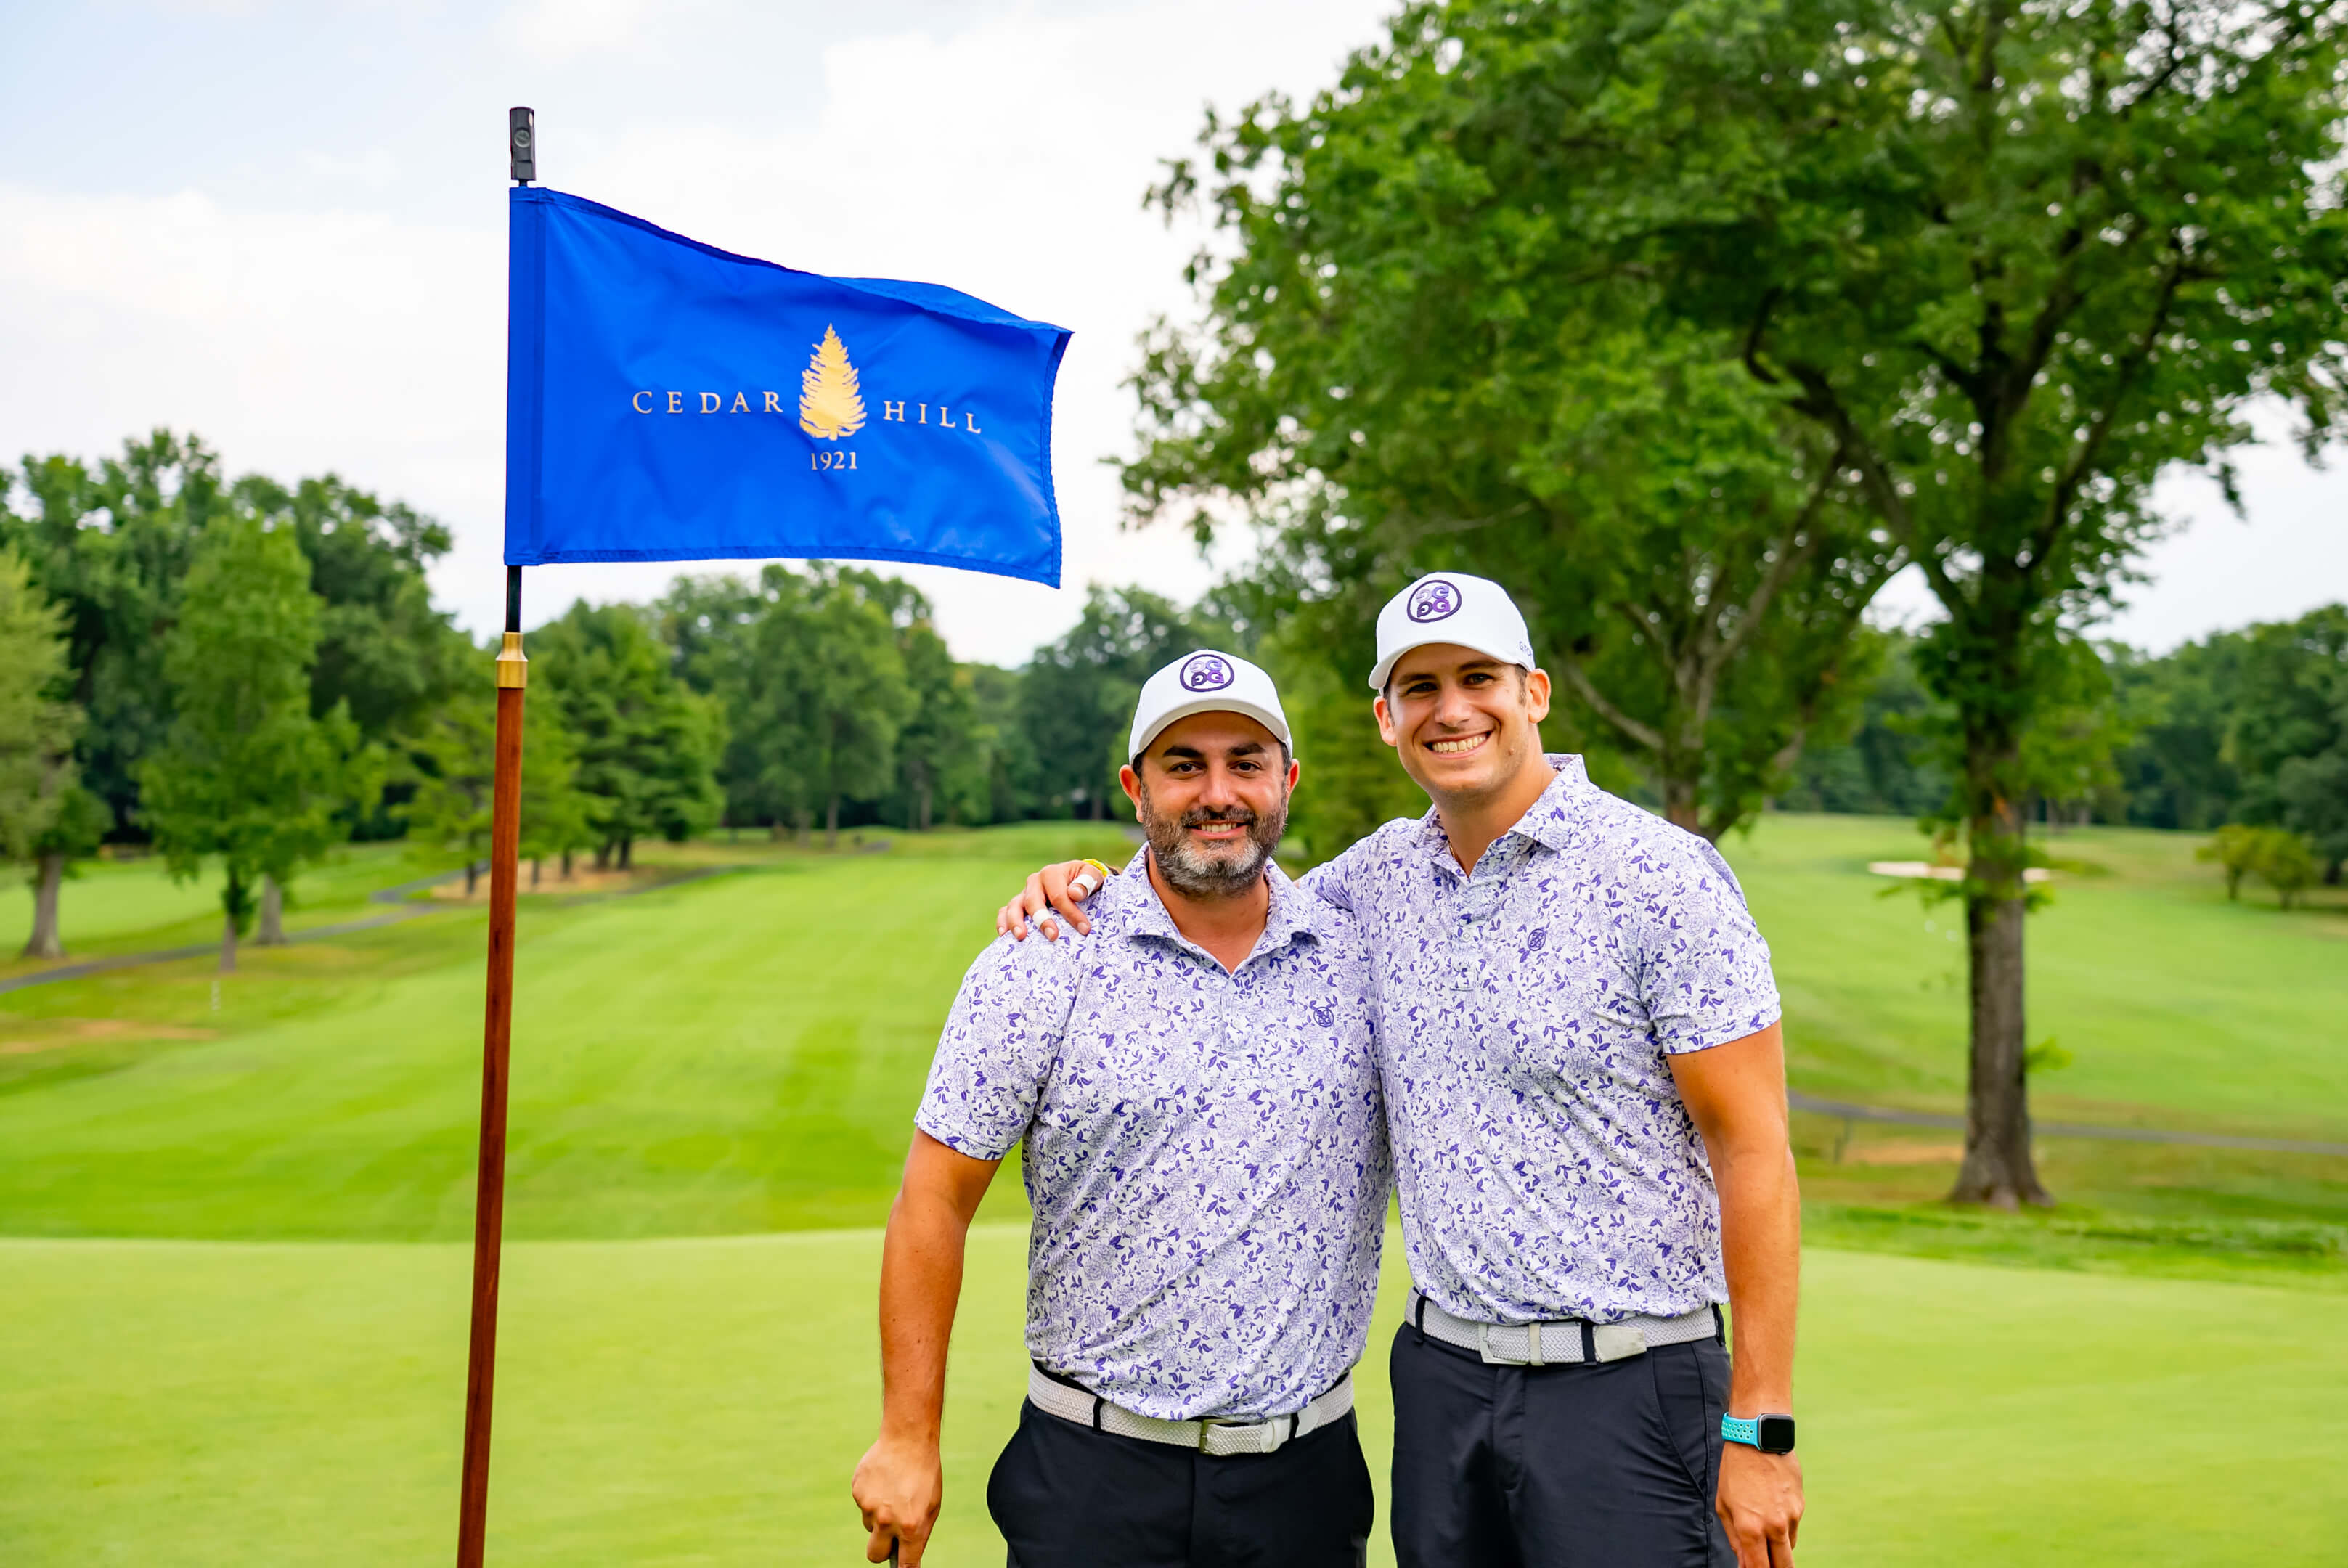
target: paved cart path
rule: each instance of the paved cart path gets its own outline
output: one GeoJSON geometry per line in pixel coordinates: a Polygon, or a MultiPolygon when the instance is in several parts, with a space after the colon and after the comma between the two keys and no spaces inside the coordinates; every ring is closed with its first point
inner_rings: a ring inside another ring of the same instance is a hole
{"type": "MultiPolygon", "coordinates": [[[[2147,1127],[2033,1122],[2033,1133],[2039,1137],[2055,1137],[2236,1149],[2266,1152],[2348,1156],[2348,1143],[2280,1139],[2147,1127]]],[[[1963,1116],[1865,1105],[1820,1098],[1797,1091],[1787,1091],[1792,1109],[1849,1120],[1962,1131],[1966,1123],[1963,1116]]]]}

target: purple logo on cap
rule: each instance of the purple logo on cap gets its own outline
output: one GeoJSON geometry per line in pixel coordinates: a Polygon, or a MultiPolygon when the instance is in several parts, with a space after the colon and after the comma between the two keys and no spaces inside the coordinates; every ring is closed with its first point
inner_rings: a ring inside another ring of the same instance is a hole
{"type": "Polygon", "coordinates": [[[1429,579],[1418,585],[1412,592],[1406,605],[1406,615],[1414,622],[1426,623],[1447,618],[1461,609],[1462,597],[1456,585],[1443,579],[1429,579]]]}
{"type": "Polygon", "coordinates": [[[1192,655],[1181,667],[1178,680],[1184,690],[1196,692],[1220,690],[1233,684],[1235,675],[1228,661],[1219,654],[1204,652],[1192,655]]]}

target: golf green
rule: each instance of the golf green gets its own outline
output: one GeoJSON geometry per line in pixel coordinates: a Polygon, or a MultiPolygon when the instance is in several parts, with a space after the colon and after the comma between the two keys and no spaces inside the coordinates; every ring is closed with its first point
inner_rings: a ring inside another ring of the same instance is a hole
{"type": "MultiPolygon", "coordinates": [[[[1801,1542],[1806,1565],[2335,1563],[2348,1523],[2348,1492],[2337,1484],[2338,1413],[2348,1392],[2348,1353],[2317,1296],[2252,1286],[1992,1267],[1824,1250],[1807,1256],[1799,1380],[1810,1514],[1801,1542]]],[[[453,1537],[468,1252],[453,1245],[0,1242],[0,1560],[13,1563],[353,1564],[438,1560],[453,1537]]],[[[861,1545],[847,1481],[878,1418],[872,1311],[878,1234],[841,1230],[763,1237],[519,1245],[508,1256],[489,1553],[498,1563],[850,1563],[861,1545]]],[[[1003,1561],[983,1506],[983,1479],[1021,1399],[1021,1228],[994,1224],[974,1233],[945,1427],[947,1509],[931,1561],[943,1568],[1003,1561]]],[[[1398,1317],[1401,1269],[1390,1266],[1360,1389],[1365,1439],[1380,1481],[1391,1434],[1382,1352],[1398,1317]]]]}

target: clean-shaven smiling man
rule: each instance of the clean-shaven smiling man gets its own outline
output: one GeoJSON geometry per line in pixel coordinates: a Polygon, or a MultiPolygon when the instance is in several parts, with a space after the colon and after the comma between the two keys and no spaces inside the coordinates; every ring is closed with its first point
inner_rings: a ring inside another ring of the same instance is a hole
{"type": "MultiPolygon", "coordinates": [[[[1537,731],[1551,695],[1519,610],[1497,583],[1446,572],[1413,582],[1382,610],[1371,684],[1380,733],[1433,803],[1425,818],[1393,821],[1299,882],[1359,919],[1378,981],[1381,1064],[1413,1290],[1390,1359],[1395,1414],[1392,1525],[1401,1568],[1643,1568],[1691,1564],[1790,1568],[1803,1503],[1790,1410],[1798,1265],[1798,1202],[1787,1128],[1779,1012],[1767,952],[1730,870],[1710,844],[1593,786],[1577,757],[1543,754],[1537,731]],[[1725,1352],[1721,1305],[1733,1307],[1736,1354],[1725,1352]]],[[[1049,905],[1084,929],[1067,866],[1053,866],[1004,911],[1005,927],[1049,905]]]]}
{"type": "Polygon", "coordinates": [[[1017,1568],[1358,1568],[1372,1528],[1372,1491],[1352,1412],[1351,1368],[1365,1347],[1392,1172],[1377,1075],[1369,960],[1352,915],[1295,888],[1270,862],[1298,773],[1272,680],[1246,661],[1203,649],[1159,671],[1140,692],[1121,776],[1148,842],[1096,906],[1088,935],[1055,945],[998,939],[971,967],[939,1042],[884,1247],[880,1307],[884,1391],[881,1430],[853,1481],[871,1558],[920,1562],[942,1500],[938,1440],[946,1356],[970,1220],[1005,1153],[1022,1143],[1032,1220],[1025,1346],[1035,1367],[1017,1430],[994,1471],[986,1501],[1017,1568]]]}

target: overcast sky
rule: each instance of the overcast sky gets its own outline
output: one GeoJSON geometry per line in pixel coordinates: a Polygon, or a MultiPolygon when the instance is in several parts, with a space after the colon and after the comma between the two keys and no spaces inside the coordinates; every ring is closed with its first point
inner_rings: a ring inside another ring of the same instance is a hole
{"type": "MultiPolygon", "coordinates": [[[[36,6],[13,0],[0,20],[0,453],[108,453],[129,434],[161,425],[203,434],[232,469],[292,477],[325,470],[443,518],[458,539],[434,582],[472,630],[495,625],[500,593],[506,107],[527,102],[539,110],[541,179],[726,248],[813,271],[937,281],[1076,332],[1060,376],[1054,446],[1066,539],[1063,590],[931,569],[904,569],[939,604],[941,628],[959,655],[1014,664],[1076,619],[1086,582],[1137,582],[1188,598],[1216,570],[1169,531],[1121,532],[1110,456],[1127,445],[1135,336],[1153,315],[1187,307],[1179,269],[1198,234],[1167,231],[1138,205],[1162,159],[1189,149],[1208,103],[1232,108],[1271,88],[1309,93],[1375,32],[1387,0],[1179,0],[742,5],[722,0],[528,0],[510,5],[210,0],[36,6]]],[[[2348,595],[2348,478],[2272,446],[2245,456],[2249,522],[2230,518],[2209,486],[2188,479],[2168,492],[2191,526],[2147,561],[2153,578],[2110,632],[2154,647],[2348,595]]],[[[529,589],[533,625],[578,598],[652,598],[676,568],[610,565],[534,569],[529,589]]],[[[1890,613],[1921,613],[1921,598],[1895,584],[1890,613]]]]}

